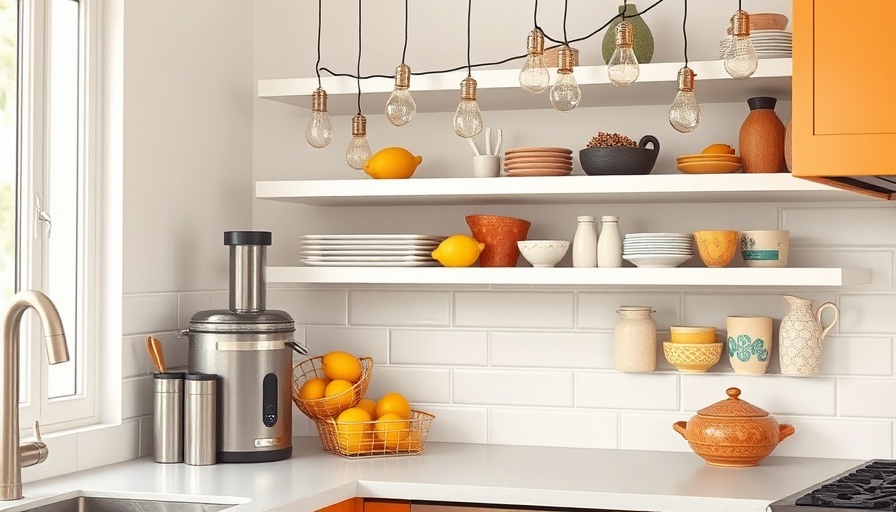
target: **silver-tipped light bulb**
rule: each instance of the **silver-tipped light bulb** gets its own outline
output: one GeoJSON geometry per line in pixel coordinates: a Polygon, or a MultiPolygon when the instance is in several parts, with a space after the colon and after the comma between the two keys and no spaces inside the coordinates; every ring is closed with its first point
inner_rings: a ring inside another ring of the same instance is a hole
{"type": "Polygon", "coordinates": [[[533,94],[537,94],[546,90],[550,84],[550,76],[545,63],[543,55],[544,49],[544,37],[542,33],[539,29],[535,29],[529,32],[527,39],[527,60],[519,75],[519,79],[520,85],[524,91],[533,94]]]}
{"type": "Polygon", "coordinates": [[[562,46],[558,51],[558,69],[555,81],[550,90],[550,99],[553,106],[556,110],[565,112],[573,110],[578,104],[581,98],[581,91],[574,77],[572,67],[572,49],[568,46],[562,46]]]}
{"type": "Polygon", "coordinates": [[[755,72],[758,66],[758,58],[750,38],[750,27],[749,14],[739,9],[731,18],[731,35],[724,56],[724,66],[729,75],[738,79],[748,78],[755,72]]]}
{"type": "Polygon", "coordinates": [[[461,99],[453,119],[453,124],[456,135],[466,138],[470,138],[480,133],[483,124],[482,122],[481,111],[476,101],[476,80],[469,76],[461,82],[461,99]]]}
{"type": "Polygon", "coordinates": [[[626,21],[622,21],[615,27],[616,47],[608,63],[608,79],[617,87],[626,87],[632,84],[639,76],[639,64],[632,48],[633,44],[633,28],[632,24],[626,21]]]}
{"type": "Polygon", "coordinates": [[[354,169],[362,170],[364,165],[371,156],[371,150],[366,137],[366,117],[360,114],[352,117],[352,137],[346,152],[346,160],[349,166],[354,169]]]}
{"type": "Polygon", "coordinates": [[[695,73],[688,67],[684,67],[679,71],[678,78],[678,92],[671,106],[669,117],[670,123],[677,131],[684,133],[691,132],[696,129],[701,120],[701,110],[699,105],[696,100],[694,89],[694,81],[695,73]]]}
{"type": "Polygon", "coordinates": [[[410,67],[403,63],[396,68],[395,75],[395,88],[385,106],[385,112],[386,116],[391,123],[396,126],[402,126],[409,123],[413,118],[416,113],[416,105],[409,91],[409,87],[411,72],[410,67]]]}
{"type": "Polygon", "coordinates": [[[318,148],[322,148],[328,145],[332,139],[332,126],[327,111],[327,93],[321,88],[317,88],[312,95],[312,114],[310,119],[306,128],[306,141],[313,147],[318,148]]]}

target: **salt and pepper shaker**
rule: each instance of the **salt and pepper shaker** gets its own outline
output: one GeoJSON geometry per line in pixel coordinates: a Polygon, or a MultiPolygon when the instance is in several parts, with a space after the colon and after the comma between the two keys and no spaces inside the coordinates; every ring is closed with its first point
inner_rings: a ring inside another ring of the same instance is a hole
{"type": "Polygon", "coordinates": [[[183,462],[183,419],[184,373],[170,373],[154,373],[153,457],[154,462],[161,463],[178,463],[183,462]]]}
{"type": "Polygon", "coordinates": [[[603,268],[617,268],[622,266],[622,242],[619,230],[617,216],[602,216],[600,234],[597,243],[597,266],[603,268]]]}
{"type": "Polygon", "coordinates": [[[184,462],[189,465],[210,465],[216,463],[216,434],[217,408],[216,403],[217,375],[211,374],[187,374],[185,384],[184,417],[184,462]]]}
{"type": "Polygon", "coordinates": [[[577,216],[578,225],[574,236],[572,258],[573,267],[596,267],[598,262],[597,253],[597,234],[595,228],[595,218],[592,216],[577,216]]]}

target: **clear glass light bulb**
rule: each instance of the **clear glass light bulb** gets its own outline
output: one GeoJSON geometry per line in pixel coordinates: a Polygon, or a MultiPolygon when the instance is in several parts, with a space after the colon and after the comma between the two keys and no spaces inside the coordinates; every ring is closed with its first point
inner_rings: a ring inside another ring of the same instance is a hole
{"type": "Polygon", "coordinates": [[[546,90],[550,84],[550,76],[544,61],[543,55],[544,47],[544,36],[540,30],[535,29],[529,32],[527,40],[527,60],[520,72],[519,77],[520,86],[525,91],[532,94],[537,94],[546,90]]]}
{"type": "Polygon", "coordinates": [[[395,88],[385,106],[385,112],[386,116],[391,123],[396,126],[402,126],[410,122],[416,113],[416,105],[409,91],[410,69],[406,64],[401,64],[396,68],[395,77],[395,88]]]}
{"type": "Polygon", "coordinates": [[[457,135],[466,138],[470,138],[480,133],[483,124],[482,122],[481,111],[476,100],[476,80],[469,76],[461,83],[462,89],[461,100],[456,111],[453,121],[454,130],[457,135]]]}
{"type": "Polygon", "coordinates": [[[561,69],[558,73],[555,81],[550,90],[550,99],[553,106],[556,110],[563,112],[573,110],[578,104],[581,98],[581,91],[571,71],[564,73],[561,69]]]}
{"type": "Polygon", "coordinates": [[[631,24],[626,21],[622,21],[616,27],[616,47],[608,63],[608,79],[617,87],[626,87],[632,84],[639,76],[639,64],[632,48],[633,42],[633,29],[631,24]]]}
{"type": "Polygon", "coordinates": [[[729,75],[734,78],[741,79],[747,78],[755,72],[758,66],[758,58],[750,38],[749,13],[739,10],[731,17],[730,38],[724,56],[724,66],[729,75]]]}
{"type": "Polygon", "coordinates": [[[352,117],[352,138],[346,152],[346,161],[350,167],[358,170],[362,170],[364,165],[371,156],[371,151],[366,136],[366,119],[364,115],[359,114],[352,117]]]}
{"type": "Polygon", "coordinates": [[[734,78],[741,79],[747,78],[755,72],[758,66],[758,58],[749,36],[731,36],[731,40],[725,55],[724,66],[729,75],[734,78]]]}
{"type": "Polygon", "coordinates": [[[669,116],[670,124],[678,131],[684,133],[691,132],[696,129],[701,120],[701,110],[696,98],[694,90],[694,77],[696,76],[690,68],[684,67],[679,71],[678,78],[678,92],[671,106],[669,116]]]}
{"type": "Polygon", "coordinates": [[[318,148],[322,148],[328,145],[332,139],[332,126],[326,108],[326,93],[323,89],[319,88],[312,94],[312,114],[307,125],[305,134],[307,142],[313,147],[318,148]]]}

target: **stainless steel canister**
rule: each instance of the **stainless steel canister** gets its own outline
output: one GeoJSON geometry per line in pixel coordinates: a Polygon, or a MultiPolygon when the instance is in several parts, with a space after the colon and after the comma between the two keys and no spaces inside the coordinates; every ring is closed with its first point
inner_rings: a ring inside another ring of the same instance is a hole
{"type": "Polygon", "coordinates": [[[191,465],[210,465],[216,463],[216,435],[217,407],[216,403],[217,375],[211,374],[187,374],[185,382],[184,427],[184,463],[191,465]]]}
{"type": "Polygon", "coordinates": [[[184,373],[160,373],[154,374],[154,417],[153,440],[153,461],[159,463],[176,463],[183,462],[183,407],[184,385],[184,373]]]}

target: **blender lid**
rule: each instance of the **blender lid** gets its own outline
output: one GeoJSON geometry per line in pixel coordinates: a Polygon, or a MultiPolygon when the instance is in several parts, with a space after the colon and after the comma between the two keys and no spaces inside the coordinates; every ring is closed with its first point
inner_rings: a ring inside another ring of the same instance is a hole
{"type": "Polygon", "coordinates": [[[288,313],[278,310],[267,310],[256,313],[237,313],[227,309],[213,310],[201,311],[193,315],[190,321],[190,332],[231,333],[254,332],[294,332],[296,327],[293,319],[288,313]]]}

